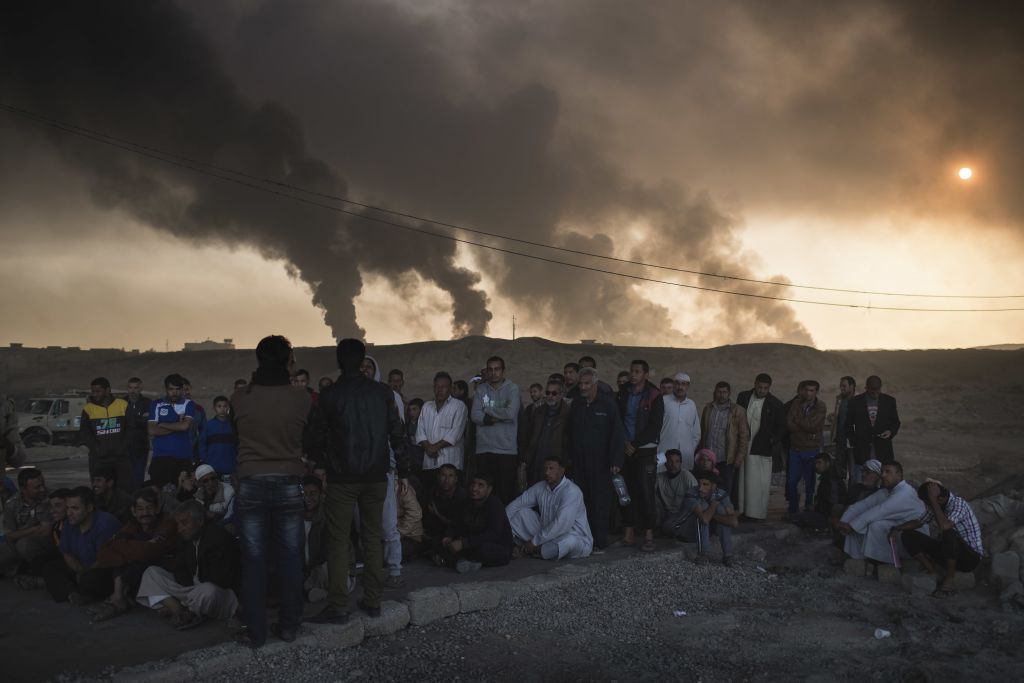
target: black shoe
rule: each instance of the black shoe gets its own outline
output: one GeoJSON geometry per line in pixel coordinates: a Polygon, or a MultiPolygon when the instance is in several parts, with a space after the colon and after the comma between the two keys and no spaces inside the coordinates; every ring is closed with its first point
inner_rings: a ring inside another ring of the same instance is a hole
{"type": "Polygon", "coordinates": [[[357,606],[362,610],[369,616],[373,618],[377,618],[381,616],[381,610],[380,606],[374,607],[369,606],[361,599],[357,601],[357,606]]]}
{"type": "Polygon", "coordinates": [[[287,643],[295,642],[297,634],[297,629],[283,627],[279,622],[275,622],[270,625],[270,630],[272,634],[281,640],[287,643]]]}
{"type": "Polygon", "coordinates": [[[345,624],[349,619],[349,612],[340,610],[336,607],[332,605],[327,605],[323,610],[309,620],[311,623],[324,624],[345,624]]]}

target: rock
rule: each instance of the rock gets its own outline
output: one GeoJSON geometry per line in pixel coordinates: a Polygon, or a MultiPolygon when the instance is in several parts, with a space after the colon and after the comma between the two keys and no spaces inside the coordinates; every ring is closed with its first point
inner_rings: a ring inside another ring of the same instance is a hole
{"type": "Polygon", "coordinates": [[[880,564],[877,568],[877,578],[880,583],[893,584],[899,584],[902,580],[901,571],[894,566],[885,564],[880,564]]]}
{"type": "Polygon", "coordinates": [[[380,617],[373,618],[360,611],[360,618],[363,624],[363,637],[380,636],[387,635],[406,628],[410,624],[411,614],[408,605],[402,602],[392,601],[382,601],[380,617]]]}
{"type": "Polygon", "coordinates": [[[448,587],[427,587],[410,592],[406,597],[410,618],[410,623],[414,625],[425,625],[440,619],[457,614],[460,610],[459,598],[455,591],[448,587]]]}
{"type": "Polygon", "coordinates": [[[966,590],[973,589],[976,584],[976,579],[974,573],[964,572],[957,572],[954,578],[954,587],[958,590],[966,590]]]}
{"type": "Polygon", "coordinates": [[[1024,593],[1024,585],[1019,581],[1015,581],[1009,584],[1000,592],[1000,602],[1009,602],[1013,600],[1018,596],[1024,593]]]}
{"type": "Polygon", "coordinates": [[[175,662],[159,668],[150,668],[146,665],[125,668],[113,676],[112,680],[118,683],[174,683],[193,679],[196,671],[190,666],[183,663],[175,662]]]}
{"type": "Polygon", "coordinates": [[[994,554],[992,558],[991,571],[991,575],[994,582],[999,586],[1005,586],[1013,583],[1018,580],[1020,569],[1020,556],[1014,552],[1008,551],[994,554]]]}
{"type": "Polygon", "coordinates": [[[927,595],[934,591],[937,585],[935,577],[927,574],[904,574],[901,579],[904,590],[913,595],[927,595]]]}
{"type": "Polygon", "coordinates": [[[764,562],[767,556],[767,554],[763,547],[755,544],[746,551],[746,555],[755,562],[764,562]]]}
{"type": "Polygon", "coordinates": [[[453,583],[449,586],[458,594],[460,610],[462,613],[493,609],[499,606],[503,599],[502,591],[488,582],[453,583]]]}
{"type": "Polygon", "coordinates": [[[329,624],[306,624],[305,627],[311,631],[321,646],[333,649],[343,649],[357,645],[362,642],[364,635],[364,626],[362,620],[354,615],[344,624],[337,625],[329,624]]]}
{"type": "Polygon", "coordinates": [[[850,558],[845,561],[843,567],[844,573],[851,576],[857,576],[862,577],[867,574],[866,563],[864,560],[850,558]]]}

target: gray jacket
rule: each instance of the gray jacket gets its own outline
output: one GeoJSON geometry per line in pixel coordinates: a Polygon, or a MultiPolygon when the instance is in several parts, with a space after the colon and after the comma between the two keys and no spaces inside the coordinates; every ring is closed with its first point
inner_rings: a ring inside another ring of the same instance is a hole
{"type": "Polygon", "coordinates": [[[522,407],[519,389],[517,385],[506,379],[496,390],[486,383],[481,384],[474,395],[470,419],[476,424],[476,453],[517,454],[518,417],[522,407]]]}

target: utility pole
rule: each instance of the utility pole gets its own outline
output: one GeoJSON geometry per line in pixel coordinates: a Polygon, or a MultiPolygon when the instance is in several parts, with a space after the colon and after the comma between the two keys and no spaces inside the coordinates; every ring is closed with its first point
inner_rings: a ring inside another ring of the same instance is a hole
{"type": "Polygon", "coordinates": [[[514,341],[516,338],[516,318],[514,314],[512,317],[512,340],[514,341]]]}

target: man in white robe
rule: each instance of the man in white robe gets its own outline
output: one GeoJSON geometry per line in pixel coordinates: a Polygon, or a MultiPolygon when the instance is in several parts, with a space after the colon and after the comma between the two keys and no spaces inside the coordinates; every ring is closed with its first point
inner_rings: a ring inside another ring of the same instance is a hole
{"type": "Polygon", "coordinates": [[[415,440],[424,450],[423,469],[423,478],[427,484],[426,488],[431,489],[436,485],[437,471],[443,464],[450,464],[461,472],[464,468],[463,438],[465,431],[468,412],[465,403],[451,396],[452,379],[447,372],[438,372],[434,379],[434,392],[435,400],[424,403],[418,421],[415,440]]]}
{"type": "Polygon", "coordinates": [[[519,551],[525,555],[539,554],[544,559],[578,558],[590,556],[594,545],[581,489],[565,476],[565,468],[558,456],[550,456],[545,459],[545,481],[536,483],[508,505],[506,510],[519,551]]]}
{"type": "Polygon", "coordinates": [[[903,469],[899,462],[893,461],[882,466],[882,487],[876,492],[847,508],[840,520],[839,529],[846,537],[843,550],[853,559],[868,559],[887,564],[893,564],[893,554],[901,549],[900,541],[896,541],[895,551],[889,540],[889,533],[893,527],[921,518],[926,510],[915,489],[903,479],[903,469]]]}

